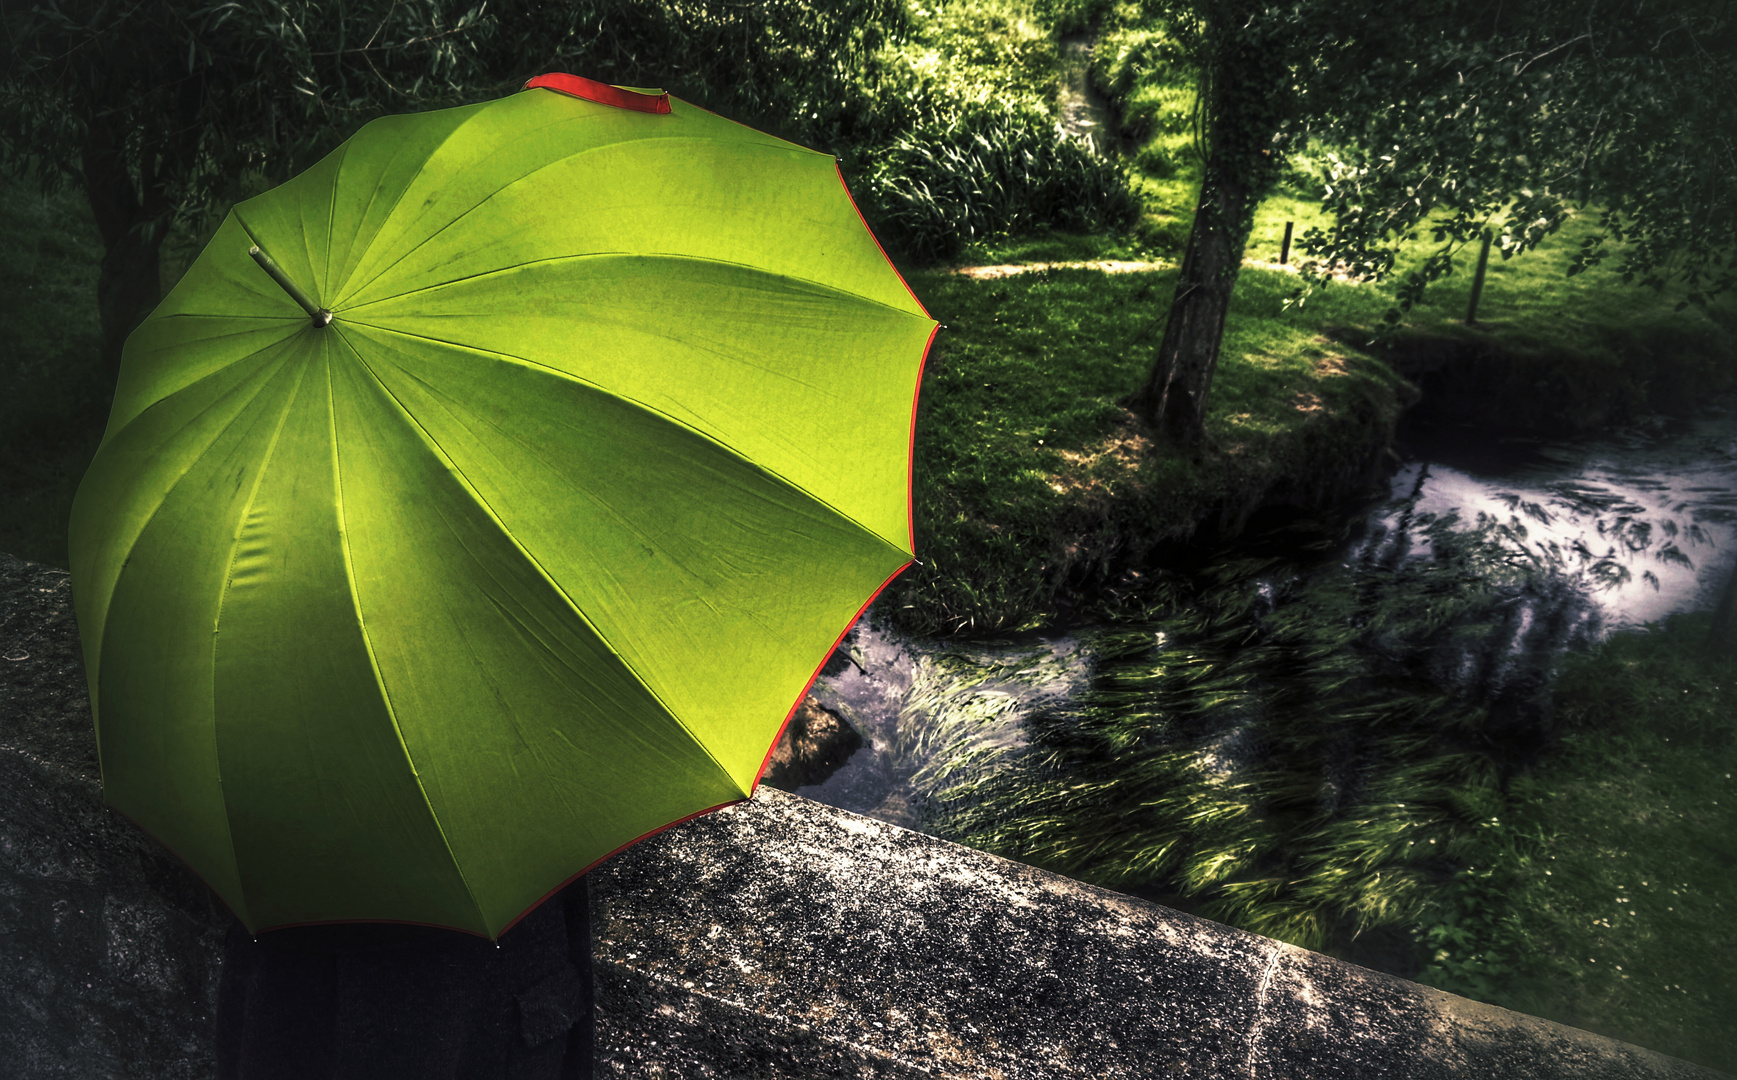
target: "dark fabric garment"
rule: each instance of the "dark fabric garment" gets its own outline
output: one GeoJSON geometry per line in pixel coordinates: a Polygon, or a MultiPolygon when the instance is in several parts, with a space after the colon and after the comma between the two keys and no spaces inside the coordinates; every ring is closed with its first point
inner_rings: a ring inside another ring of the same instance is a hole
{"type": "Polygon", "coordinates": [[[284,929],[251,936],[237,923],[228,935],[217,1017],[218,1080],[591,1080],[593,1055],[591,946],[588,890],[582,877],[524,918],[496,943],[456,931],[392,924],[348,924],[284,929]]]}

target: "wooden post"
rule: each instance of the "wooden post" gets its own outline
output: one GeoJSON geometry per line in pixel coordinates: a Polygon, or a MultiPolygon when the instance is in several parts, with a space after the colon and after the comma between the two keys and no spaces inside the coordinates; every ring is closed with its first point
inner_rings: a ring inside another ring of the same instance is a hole
{"type": "Polygon", "coordinates": [[[1288,255],[1291,245],[1293,230],[1293,221],[1286,221],[1279,262],[1280,266],[1288,263],[1288,255]]]}
{"type": "Polygon", "coordinates": [[[1483,235],[1482,244],[1473,282],[1466,321],[1469,326],[1475,324],[1477,310],[1484,284],[1493,235],[1491,231],[1486,230],[1483,235]]]}

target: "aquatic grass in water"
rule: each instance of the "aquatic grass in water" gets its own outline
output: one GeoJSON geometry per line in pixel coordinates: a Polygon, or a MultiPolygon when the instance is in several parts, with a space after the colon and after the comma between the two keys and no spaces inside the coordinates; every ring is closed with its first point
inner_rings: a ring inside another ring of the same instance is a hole
{"type": "Polygon", "coordinates": [[[1450,876],[1476,825],[1500,803],[1500,785],[1545,744],[1551,721],[1537,703],[1556,649],[1585,630],[1580,596],[1487,524],[1471,530],[1443,517],[1405,525],[1434,549],[1429,559],[1387,558],[1402,537],[1370,548],[1359,562],[1299,577],[1278,560],[1243,560],[1216,568],[1157,629],[1126,630],[1103,639],[1092,685],[1076,711],[1039,713],[1029,723],[1029,746],[969,781],[942,786],[937,824],[943,835],[1108,886],[1182,899],[1202,914],[1303,946],[1343,951],[1372,928],[1409,926],[1420,917],[1432,885],[1450,876]]]}
{"type": "Polygon", "coordinates": [[[870,745],[819,787],[802,792],[825,802],[916,829],[931,809],[928,792],[977,777],[979,767],[992,767],[1024,747],[1026,718],[1033,712],[1071,699],[1083,689],[1089,641],[1076,636],[1008,641],[913,642],[866,618],[847,637],[849,661],[822,675],[812,690],[821,704],[840,713],[861,732],[870,745]]]}

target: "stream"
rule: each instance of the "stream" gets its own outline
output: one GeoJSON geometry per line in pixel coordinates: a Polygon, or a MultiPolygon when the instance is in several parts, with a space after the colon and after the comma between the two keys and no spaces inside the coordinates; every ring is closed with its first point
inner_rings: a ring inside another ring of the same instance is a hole
{"type": "Polygon", "coordinates": [[[1119,140],[1108,103],[1090,83],[1089,68],[1095,46],[1094,35],[1087,33],[1066,35],[1060,39],[1062,70],[1058,118],[1062,126],[1071,136],[1089,138],[1099,149],[1117,149],[1119,140]]]}
{"type": "MultiPolygon", "coordinates": [[[[1655,419],[1577,441],[1497,438],[1442,430],[1401,430],[1402,465],[1391,478],[1390,500],[1374,506],[1336,561],[1426,557],[1427,546],[1407,523],[1454,514],[1463,528],[1486,523],[1579,597],[1577,625],[1558,631],[1556,649],[1618,629],[1713,605],[1737,550],[1737,399],[1732,397],[1688,421],[1655,419]]],[[[980,754],[1021,746],[1026,716],[1065,708],[1089,685],[1098,627],[993,642],[905,639],[874,623],[871,613],[853,630],[812,690],[818,702],[847,719],[864,737],[864,746],[824,782],[797,789],[803,796],[909,828],[923,829],[926,796],[980,754]]],[[[1310,573],[1302,563],[1284,573],[1310,573]]]]}

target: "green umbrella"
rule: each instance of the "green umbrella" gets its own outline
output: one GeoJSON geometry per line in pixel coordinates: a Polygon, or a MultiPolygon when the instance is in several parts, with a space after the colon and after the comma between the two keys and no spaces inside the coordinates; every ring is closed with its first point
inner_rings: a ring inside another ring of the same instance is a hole
{"type": "Polygon", "coordinates": [[[669,98],[552,74],[501,101],[374,121],[301,176],[234,209],[181,282],[128,341],[110,423],[72,511],[71,563],[107,801],[163,841],[214,888],[250,929],[346,919],[423,922],[495,937],[563,883],[638,837],[751,794],[783,724],[835,643],[881,586],[910,563],[910,428],[923,358],[935,327],[862,223],[832,159],[669,98]]]}

